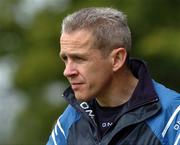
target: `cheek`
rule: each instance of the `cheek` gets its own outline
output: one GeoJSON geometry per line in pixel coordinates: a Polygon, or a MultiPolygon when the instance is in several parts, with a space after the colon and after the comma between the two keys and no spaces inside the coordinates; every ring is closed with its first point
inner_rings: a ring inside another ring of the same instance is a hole
{"type": "Polygon", "coordinates": [[[89,73],[89,77],[88,80],[92,86],[100,88],[104,86],[104,85],[108,85],[109,82],[110,84],[112,77],[112,73],[111,69],[107,68],[109,67],[105,67],[101,68],[103,67],[98,67],[96,71],[92,71],[89,73]]]}
{"type": "Polygon", "coordinates": [[[111,74],[110,71],[106,70],[104,71],[97,69],[99,70],[93,69],[88,71],[82,71],[81,78],[83,78],[83,81],[84,79],[86,83],[81,88],[77,93],[76,91],[76,94],[77,98],[81,100],[81,99],[84,100],[88,100],[92,99],[93,96],[97,96],[103,92],[101,91],[107,90],[104,88],[108,88],[108,85],[110,85],[111,78],[111,74]],[[106,72],[107,71],[109,72],[106,72]]]}
{"type": "Polygon", "coordinates": [[[100,85],[102,85],[108,81],[111,77],[113,72],[111,66],[111,64],[110,63],[106,61],[107,62],[103,62],[98,60],[96,61],[94,60],[91,64],[87,64],[80,68],[82,69],[79,69],[79,72],[82,78],[86,81],[87,85],[89,85],[89,87],[94,87],[92,86],[96,87],[100,85]]]}

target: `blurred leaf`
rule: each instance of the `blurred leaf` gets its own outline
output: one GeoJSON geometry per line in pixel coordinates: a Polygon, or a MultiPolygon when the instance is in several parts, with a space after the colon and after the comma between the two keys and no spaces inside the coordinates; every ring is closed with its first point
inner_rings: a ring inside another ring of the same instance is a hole
{"type": "Polygon", "coordinates": [[[52,49],[42,48],[38,48],[36,49],[30,49],[27,53],[23,58],[21,63],[20,64],[18,72],[16,73],[16,77],[15,82],[16,80],[16,85],[20,88],[30,93],[32,92],[33,94],[39,92],[43,86],[44,86],[53,81],[58,81],[56,80],[60,79],[60,74],[62,69],[62,65],[60,65],[60,62],[58,57],[58,53],[57,53],[52,49]]]}
{"type": "Polygon", "coordinates": [[[139,40],[139,51],[145,56],[151,56],[156,55],[158,54],[159,56],[164,55],[168,56],[168,58],[176,57],[177,58],[180,60],[179,56],[180,56],[180,36],[180,30],[176,29],[177,30],[165,28],[161,28],[157,30],[152,32],[141,40],[140,42],[139,40]]]}

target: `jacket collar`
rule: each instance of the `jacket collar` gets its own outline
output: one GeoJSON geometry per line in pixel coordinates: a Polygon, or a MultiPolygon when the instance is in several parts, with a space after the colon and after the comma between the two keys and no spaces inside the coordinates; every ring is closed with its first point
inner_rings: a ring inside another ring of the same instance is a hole
{"type": "Polygon", "coordinates": [[[153,82],[152,80],[146,64],[145,62],[137,59],[131,59],[130,62],[130,68],[133,74],[139,81],[133,93],[131,98],[130,99],[127,103],[128,103],[129,109],[132,109],[146,104],[149,103],[156,101],[158,101],[159,98],[158,97],[154,87],[153,82]]]}

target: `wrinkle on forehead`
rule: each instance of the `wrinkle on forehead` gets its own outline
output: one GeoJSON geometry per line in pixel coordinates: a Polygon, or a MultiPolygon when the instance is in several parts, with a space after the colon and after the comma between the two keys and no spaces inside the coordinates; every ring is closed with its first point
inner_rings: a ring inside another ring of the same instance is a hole
{"type": "Polygon", "coordinates": [[[93,37],[89,31],[81,30],[80,31],[76,31],[71,33],[62,33],[60,40],[60,52],[59,54],[61,58],[64,57],[68,56],[68,57],[72,56],[70,57],[80,56],[80,55],[84,57],[88,57],[91,52],[91,51],[95,51],[94,49],[92,50],[93,38],[93,37]]]}
{"type": "Polygon", "coordinates": [[[80,48],[84,48],[88,46],[90,47],[92,45],[93,41],[92,33],[88,31],[84,30],[81,30],[77,31],[69,33],[62,33],[60,40],[60,42],[61,48],[65,47],[66,48],[76,48],[76,47],[80,48]]]}

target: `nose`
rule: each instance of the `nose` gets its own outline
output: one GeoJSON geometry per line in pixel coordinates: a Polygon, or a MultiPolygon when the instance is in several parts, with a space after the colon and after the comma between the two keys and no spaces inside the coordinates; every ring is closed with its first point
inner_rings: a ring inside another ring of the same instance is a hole
{"type": "Polygon", "coordinates": [[[72,77],[78,74],[76,67],[71,63],[67,63],[69,64],[66,64],[64,71],[64,73],[63,73],[65,77],[72,77]]]}

